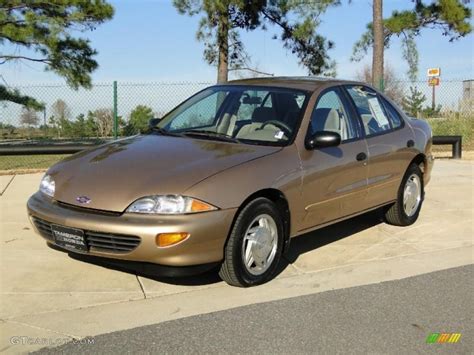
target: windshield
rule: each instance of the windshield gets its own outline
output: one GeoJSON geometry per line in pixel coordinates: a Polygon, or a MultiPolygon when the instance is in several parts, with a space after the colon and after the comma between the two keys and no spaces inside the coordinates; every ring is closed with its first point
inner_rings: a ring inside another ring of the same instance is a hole
{"type": "Polygon", "coordinates": [[[285,145],[292,141],[298,127],[309,95],[305,92],[288,89],[248,86],[215,86],[207,89],[192,97],[166,115],[156,127],[169,133],[192,137],[217,140],[225,140],[250,144],[285,145]]]}

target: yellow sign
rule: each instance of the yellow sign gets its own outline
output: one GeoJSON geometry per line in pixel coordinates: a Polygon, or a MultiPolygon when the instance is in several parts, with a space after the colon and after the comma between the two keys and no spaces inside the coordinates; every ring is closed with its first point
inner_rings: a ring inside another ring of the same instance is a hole
{"type": "Polygon", "coordinates": [[[427,76],[430,77],[437,77],[441,75],[441,71],[440,68],[429,68],[427,72],[427,76]]]}
{"type": "Polygon", "coordinates": [[[433,78],[429,78],[428,81],[429,86],[439,86],[440,82],[440,79],[437,77],[431,77],[433,78]]]}

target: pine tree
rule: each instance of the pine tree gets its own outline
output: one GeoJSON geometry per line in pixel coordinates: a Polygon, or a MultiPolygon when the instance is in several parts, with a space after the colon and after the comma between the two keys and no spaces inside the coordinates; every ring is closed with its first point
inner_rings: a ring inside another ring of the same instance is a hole
{"type": "MultiPolygon", "coordinates": [[[[88,88],[92,85],[90,74],[99,66],[94,57],[98,52],[91,47],[87,39],[73,37],[72,32],[93,30],[99,25],[113,17],[114,8],[104,0],[81,0],[39,1],[2,0],[0,4],[0,45],[9,45],[10,53],[6,53],[2,50],[0,54],[0,65],[13,61],[43,63],[46,71],[51,71],[66,79],[67,83],[73,88],[83,87],[88,88]],[[22,53],[17,49],[26,49],[22,53]]],[[[33,98],[24,95],[3,85],[0,85],[0,101],[11,101],[38,110],[45,106],[33,98]]]]}
{"type": "MultiPolygon", "coordinates": [[[[451,41],[467,36],[473,30],[470,23],[471,13],[468,0],[436,0],[429,4],[424,4],[424,0],[414,0],[415,5],[413,10],[394,11],[390,17],[383,20],[383,35],[374,36],[380,33],[380,27],[374,27],[381,14],[381,10],[374,13],[374,21],[367,25],[367,30],[354,46],[352,60],[359,61],[366,55],[371,48],[380,48],[381,50],[373,51],[373,73],[374,85],[380,87],[380,78],[383,78],[383,48],[388,48],[393,37],[396,36],[402,38],[402,55],[409,65],[408,74],[410,80],[416,81],[418,73],[418,54],[415,39],[423,28],[438,29],[451,41]]],[[[382,6],[382,0],[374,0],[374,5],[382,6]]]]}
{"type": "Polygon", "coordinates": [[[239,30],[251,31],[258,28],[265,29],[269,25],[273,25],[281,30],[280,40],[283,42],[283,46],[297,56],[301,65],[305,67],[311,75],[335,75],[335,62],[330,59],[327,53],[333,46],[333,42],[327,40],[315,31],[319,23],[318,17],[330,6],[339,4],[341,0],[300,1],[234,0],[174,0],[173,2],[179,13],[192,16],[203,13],[197,34],[198,40],[203,41],[205,46],[204,57],[208,64],[217,66],[217,82],[222,83],[228,81],[228,70],[241,69],[249,69],[250,57],[245,51],[244,45],[240,39],[239,30]]]}
{"type": "Polygon", "coordinates": [[[426,96],[420,91],[418,91],[417,87],[410,87],[410,95],[404,97],[402,101],[402,106],[406,113],[414,117],[418,117],[418,116],[422,111],[424,102],[426,101],[426,96]]]}

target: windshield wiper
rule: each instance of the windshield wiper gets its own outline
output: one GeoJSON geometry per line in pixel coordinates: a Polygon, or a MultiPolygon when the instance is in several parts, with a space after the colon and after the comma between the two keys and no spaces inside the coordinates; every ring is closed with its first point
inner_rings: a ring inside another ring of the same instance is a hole
{"type": "Polygon", "coordinates": [[[206,137],[214,138],[220,140],[228,142],[238,143],[240,142],[237,138],[233,138],[233,137],[226,134],[212,131],[204,130],[188,130],[181,133],[187,136],[206,137]]]}
{"type": "Polygon", "coordinates": [[[150,127],[150,131],[153,132],[163,135],[170,136],[180,136],[182,135],[177,133],[171,132],[163,128],[155,126],[152,127],[150,127]]]}

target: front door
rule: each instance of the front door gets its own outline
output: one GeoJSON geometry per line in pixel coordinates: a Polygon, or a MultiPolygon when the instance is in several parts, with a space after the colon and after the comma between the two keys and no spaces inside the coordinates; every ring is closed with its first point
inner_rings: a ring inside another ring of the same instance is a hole
{"type": "Polygon", "coordinates": [[[341,134],[341,145],[334,147],[320,148],[300,152],[304,175],[302,191],[305,210],[301,231],[359,212],[367,207],[367,160],[368,154],[366,142],[363,138],[360,125],[346,99],[339,87],[333,87],[322,92],[314,108],[308,130],[308,136],[318,131],[333,131],[341,134]]]}

